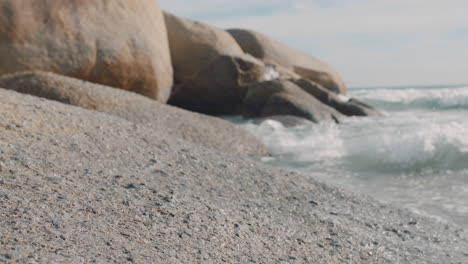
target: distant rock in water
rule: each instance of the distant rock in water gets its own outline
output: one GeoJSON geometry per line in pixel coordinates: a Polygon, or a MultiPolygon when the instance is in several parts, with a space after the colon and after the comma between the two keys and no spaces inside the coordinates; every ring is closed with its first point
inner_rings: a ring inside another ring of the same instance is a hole
{"type": "Polygon", "coordinates": [[[332,108],[322,103],[313,96],[309,94],[293,83],[287,80],[275,80],[259,83],[249,88],[244,100],[243,115],[253,117],[265,117],[279,115],[291,115],[304,118],[316,123],[324,121],[339,122],[342,115],[332,108]]]}
{"type": "Polygon", "coordinates": [[[165,103],[170,95],[173,79],[173,74],[164,18],[156,0],[143,0],[133,1],[123,0],[101,1],[89,1],[69,0],[65,1],[47,0],[38,1],[2,0],[0,4],[0,74],[31,70],[42,70],[56,73],[139,93],[165,103]]]}
{"type": "Polygon", "coordinates": [[[320,85],[316,83],[309,80],[303,79],[296,79],[291,81],[304,90],[304,91],[313,96],[323,103],[335,109],[344,115],[349,116],[378,116],[383,115],[377,109],[354,98],[348,98],[342,95],[331,92],[320,85]]]}
{"type": "Polygon", "coordinates": [[[266,63],[276,64],[289,69],[303,78],[313,81],[321,85],[327,89],[336,93],[346,94],[346,87],[344,82],[335,70],[325,63],[315,58],[300,51],[291,48],[282,43],[272,39],[261,33],[244,29],[229,29],[228,31],[236,40],[245,52],[250,54],[266,63]]]}
{"type": "Polygon", "coordinates": [[[163,104],[140,95],[122,90],[104,86],[46,72],[33,71],[0,76],[0,87],[52,100],[118,116],[138,124],[143,124],[154,129],[154,133],[163,133],[214,149],[226,152],[247,155],[265,155],[267,151],[263,144],[246,131],[228,122],[221,119],[187,111],[163,104]]]}

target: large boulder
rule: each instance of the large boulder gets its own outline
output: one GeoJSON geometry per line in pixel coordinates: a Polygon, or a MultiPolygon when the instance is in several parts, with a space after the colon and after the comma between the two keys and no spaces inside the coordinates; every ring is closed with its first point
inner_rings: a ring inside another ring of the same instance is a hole
{"type": "Polygon", "coordinates": [[[253,57],[245,54],[232,36],[224,30],[191,20],[178,17],[164,11],[165,22],[167,26],[171,53],[174,71],[174,86],[169,103],[176,106],[198,112],[215,115],[237,114],[246,92],[245,87],[263,80],[265,72],[264,64],[253,57]]]}
{"type": "Polygon", "coordinates": [[[335,109],[341,113],[347,116],[378,116],[382,115],[379,110],[369,105],[354,98],[348,98],[344,96],[336,94],[326,89],[322,86],[312,81],[304,79],[293,79],[289,81],[291,81],[301,88],[306,92],[312,95],[320,101],[325,104],[335,109]]]}
{"type": "Polygon", "coordinates": [[[164,11],[164,16],[167,29],[171,56],[173,65],[175,86],[190,80],[196,76],[198,72],[207,66],[220,55],[242,56],[244,53],[233,37],[222,29],[198,22],[176,16],[164,11]]]}
{"type": "Polygon", "coordinates": [[[31,70],[41,70],[54,72],[84,80],[136,92],[164,102],[169,98],[172,85],[172,68],[165,25],[162,13],[156,0],[144,0],[130,1],[126,0],[96,1],[70,0],[65,1],[54,0],[31,1],[27,0],[0,0],[0,74],[31,70]]]}
{"type": "Polygon", "coordinates": [[[304,118],[316,123],[324,121],[328,121],[339,122],[342,115],[332,108],[324,104],[313,96],[304,91],[298,86],[287,80],[273,80],[259,83],[248,88],[243,104],[243,115],[253,117],[263,117],[279,115],[291,115],[304,118]]]}
{"type": "Polygon", "coordinates": [[[311,80],[321,85],[327,89],[336,93],[346,94],[346,87],[344,82],[335,70],[325,63],[317,59],[302,52],[289,47],[284,44],[272,39],[262,33],[241,29],[229,29],[228,32],[233,36],[244,51],[265,62],[273,65],[277,64],[290,70],[304,78],[311,80]]]}
{"type": "Polygon", "coordinates": [[[5,75],[0,77],[0,87],[81,107],[106,113],[126,119],[135,123],[151,127],[155,133],[166,134],[213,149],[221,151],[246,155],[261,155],[266,154],[266,148],[253,136],[244,130],[224,120],[187,111],[163,104],[140,95],[122,90],[112,88],[46,72],[34,71],[5,75]]]}
{"type": "Polygon", "coordinates": [[[171,97],[169,103],[179,107],[203,113],[214,115],[226,115],[239,114],[242,106],[243,100],[247,92],[247,87],[255,84],[263,80],[265,72],[265,68],[263,64],[251,56],[244,55],[238,56],[220,55],[213,60],[210,64],[203,69],[194,77],[174,89],[171,97]]]}

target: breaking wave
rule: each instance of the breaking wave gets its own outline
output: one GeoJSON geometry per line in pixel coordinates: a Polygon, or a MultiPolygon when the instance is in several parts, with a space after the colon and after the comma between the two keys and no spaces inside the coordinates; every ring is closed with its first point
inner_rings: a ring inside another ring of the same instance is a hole
{"type": "Polygon", "coordinates": [[[418,172],[426,170],[457,170],[468,169],[468,126],[454,122],[429,124],[414,118],[410,120],[401,120],[397,117],[380,120],[363,120],[353,119],[349,122],[341,125],[331,124],[309,125],[293,128],[286,128],[276,121],[272,120],[267,120],[259,124],[250,122],[242,125],[264,142],[270,149],[279,161],[298,166],[308,166],[316,164],[327,166],[336,166],[354,170],[367,170],[398,173],[405,172],[418,172]]]}
{"type": "Polygon", "coordinates": [[[350,96],[363,100],[387,112],[387,116],[376,118],[348,118],[338,125],[333,123],[314,124],[306,123],[302,126],[289,128],[274,120],[266,120],[260,123],[249,120],[233,120],[255,135],[268,146],[274,156],[261,158],[263,162],[276,166],[300,170],[347,189],[369,194],[379,199],[397,204],[430,215],[454,221],[468,228],[466,220],[468,216],[468,123],[468,86],[460,87],[392,88],[354,89],[349,91],[350,96]]]}
{"type": "Polygon", "coordinates": [[[455,109],[468,109],[468,86],[461,86],[459,87],[431,88],[383,88],[350,90],[350,93],[357,98],[367,101],[369,103],[386,110],[395,111],[414,109],[446,110],[455,109]]]}

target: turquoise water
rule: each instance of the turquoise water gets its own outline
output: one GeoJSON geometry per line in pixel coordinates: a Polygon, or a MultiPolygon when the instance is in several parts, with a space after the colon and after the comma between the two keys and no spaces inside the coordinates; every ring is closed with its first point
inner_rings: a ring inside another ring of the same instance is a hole
{"type": "Polygon", "coordinates": [[[286,128],[276,121],[268,120],[258,124],[245,120],[240,125],[253,133],[267,145],[275,156],[261,158],[263,162],[278,166],[304,171],[330,183],[352,191],[369,194],[380,200],[413,210],[419,213],[437,218],[443,221],[452,221],[468,228],[468,86],[453,87],[381,88],[353,89],[349,91],[349,95],[367,102],[385,111],[386,116],[377,118],[349,118],[341,125],[331,124],[307,125],[294,128],[286,128]]]}

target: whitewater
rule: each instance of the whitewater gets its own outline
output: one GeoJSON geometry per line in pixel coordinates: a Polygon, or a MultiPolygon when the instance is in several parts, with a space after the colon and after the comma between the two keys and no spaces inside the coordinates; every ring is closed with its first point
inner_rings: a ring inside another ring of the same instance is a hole
{"type": "Polygon", "coordinates": [[[261,161],[275,166],[302,171],[350,191],[367,194],[385,202],[391,203],[440,220],[455,222],[464,227],[468,227],[468,117],[468,86],[433,87],[365,88],[349,90],[349,96],[362,100],[384,111],[385,116],[376,118],[348,118],[341,124],[328,123],[316,124],[308,124],[288,129],[275,120],[265,120],[259,123],[252,120],[231,119],[255,135],[267,145],[272,153],[273,157],[261,157],[261,161]]]}

